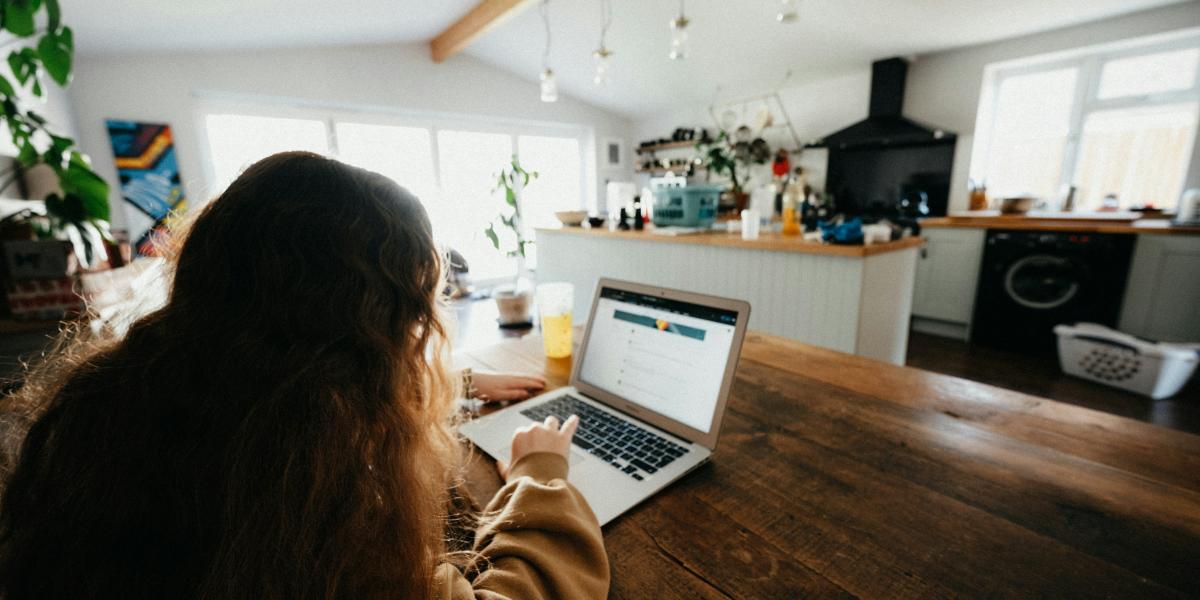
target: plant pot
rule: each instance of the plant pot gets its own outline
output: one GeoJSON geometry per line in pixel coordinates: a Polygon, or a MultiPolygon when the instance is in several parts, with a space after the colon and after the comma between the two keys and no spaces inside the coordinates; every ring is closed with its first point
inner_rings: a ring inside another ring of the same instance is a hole
{"type": "Polygon", "coordinates": [[[530,311],[532,304],[532,294],[527,290],[516,291],[512,289],[500,289],[494,293],[499,315],[498,320],[501,327],[524,327],[531,326],[530,311]]]}
{"type": "Polygon", "coordinates": [[[733,192],[734,200],[734,205],[736,214],[740,215],[742,211],[746,209],[749,203],[750,195],[745,192],[733,192]]]}

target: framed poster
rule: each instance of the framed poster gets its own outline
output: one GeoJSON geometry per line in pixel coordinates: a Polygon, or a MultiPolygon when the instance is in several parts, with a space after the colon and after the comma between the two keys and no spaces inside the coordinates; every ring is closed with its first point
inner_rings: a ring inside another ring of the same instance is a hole
{"type": "Polygon", "coordinates": [[[625,158],[624,140],[613,138],[608,138],[604,140],[602,150],[602,160],[601,164],[604,168],[611,169],[619,169],[624,166],[625,158]]]}
{"type": "Polygon", "coordinates": [[[138,255],[153,254],[154,241],[166,232],[171,218],[186,211],[187,206],[169,125],[118,120],[106,120],[120,183],[121,195],[129,208],[130,238],[138,255]]]}

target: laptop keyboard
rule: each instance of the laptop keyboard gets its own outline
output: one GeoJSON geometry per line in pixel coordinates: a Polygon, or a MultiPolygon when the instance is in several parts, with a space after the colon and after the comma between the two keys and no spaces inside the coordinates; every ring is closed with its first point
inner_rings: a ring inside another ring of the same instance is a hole
{"type": "Polygon", "coordinates": [[[655,473],[690,450],[631,422],[616,416],[569,395],[564,395],[555,399],[521,411],[522,415],[540,422],[550,415],[564,422],[570,415],[579,415],[580,423],[573,440],[574,444],[631,477],[640,481],[645,477],[655,473]]]}

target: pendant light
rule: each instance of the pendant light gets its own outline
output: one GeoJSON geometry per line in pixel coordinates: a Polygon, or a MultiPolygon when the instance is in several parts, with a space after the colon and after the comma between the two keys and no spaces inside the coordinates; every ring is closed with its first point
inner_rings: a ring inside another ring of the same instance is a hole
{"type": "Polygon", "coordinates": [[[612,15],[611,0],[601,0],[602,16],[602,26],[599,47],[593,53],[593,57],[595,61],[595,68],[594,83],[599,86],[606,86],[609,82],[610,58],[613,53],[606,45],[606,35],[612,21],[612,15]]]}
{"type": "Polygon", "coordinates": [[[779,12],[776,17],[778,22],[784,24],[790,24],[799,21],[799,13],[798,8],[799,0],[781,0],[779,12]]]}
{"type": "Polygon", "coordinates": [[[551,35],[548,11],[549,0],[542,0],[540,7],[540,11],[544,24],[546,41],[543,53],[543,68],[540,78],[540,97],[542,102],[556,102],[558,98],[557,85],[554,72],[549,66],[548,62],[551,43],[551,35]]]}
{"type": "Polygon", "coordinates": [[[688,33],[687,28],[690,22],[684,14],[684,1],[680,0],[680,9],[679,16],[670,22],[671,32],[671,42],[669,58],[673,60],[682,60],[686,59],[689,50],[688,33]]]}

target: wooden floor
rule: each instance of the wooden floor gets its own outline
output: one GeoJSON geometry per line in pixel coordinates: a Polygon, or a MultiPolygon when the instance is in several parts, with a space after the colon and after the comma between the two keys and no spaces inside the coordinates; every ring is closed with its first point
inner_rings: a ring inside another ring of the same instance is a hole
{"type": "Polygon", "coordinates": [[[1194,376],[1187,386],[1174,397],[1156,401],[1146,397],[1063,374],[1059,368],[1056,355],[1029,355],[973,345],[960,341],[911,331],[906,365],[926,370],[955,376],[1126,417],[1192,433],[1200,434],[1200,377],[1194,376]]]}

